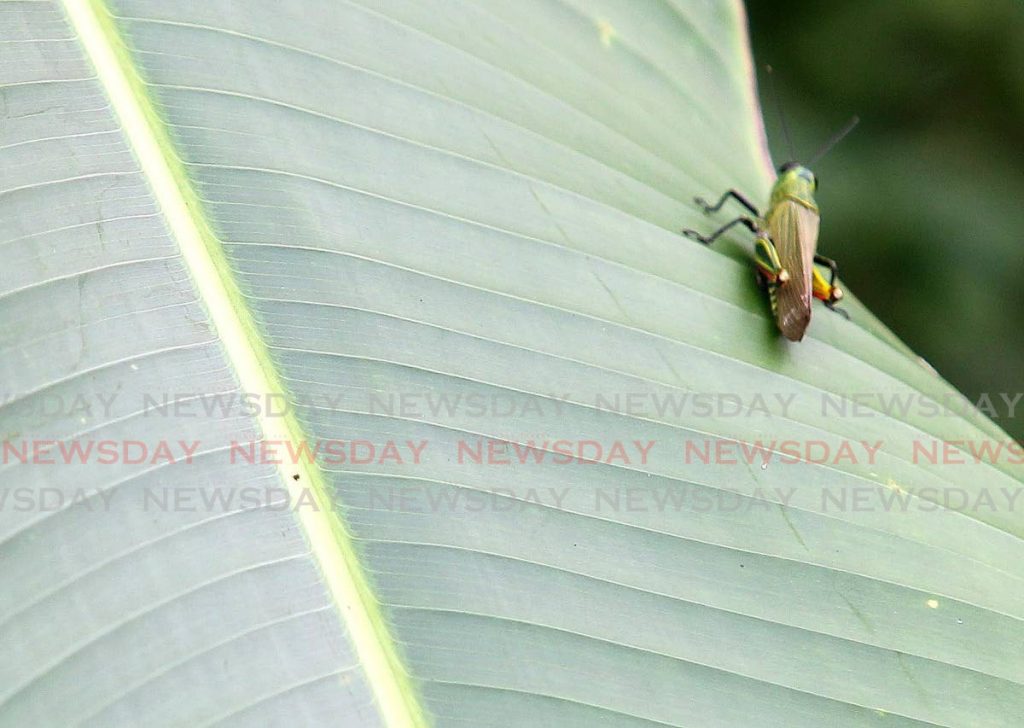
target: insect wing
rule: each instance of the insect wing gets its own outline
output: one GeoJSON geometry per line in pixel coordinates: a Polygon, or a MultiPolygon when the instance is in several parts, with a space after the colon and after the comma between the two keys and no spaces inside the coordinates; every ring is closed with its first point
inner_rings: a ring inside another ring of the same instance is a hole
{"type": "Polygon", "coordinates": [[[784,200],[772,210],[767,221],[768,232],[777,249],[782,266],[789,272],[790,280],[776,291],[776,317],[779,328],[785,337],[796,342],[802,339],[811,317],[812,286],[812,272],[819,227],[819,216],[817,212],[793,200],[784,200]]]}

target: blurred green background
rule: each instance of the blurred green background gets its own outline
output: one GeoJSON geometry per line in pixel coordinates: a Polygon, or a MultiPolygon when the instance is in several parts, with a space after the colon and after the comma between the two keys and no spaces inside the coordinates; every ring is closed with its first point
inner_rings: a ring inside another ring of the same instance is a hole
{"type": "Polygon", "coordinates": [[[772,2],[748,0],[747,7],[768,137],[777,164],[790,157],[762,66],[770,62],[798,158],[805,160],[854,113],[862,124],[815,168],[819,181],[818,201],[823,213],[819,251],[838,260],[846,285],[896,333],[973,401],[988,392],[999,410],[998,423],[1014,437],[1024,440],[1024,398],[1012,419],[997,393],[1024,393],[1024,0],[853,0],[772,2]]]}

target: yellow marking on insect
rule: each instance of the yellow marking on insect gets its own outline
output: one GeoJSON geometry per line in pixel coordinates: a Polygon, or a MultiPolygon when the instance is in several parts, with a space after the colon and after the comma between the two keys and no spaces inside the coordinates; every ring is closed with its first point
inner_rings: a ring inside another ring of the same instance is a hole
{"type": "Polygon", "coordinates": [[[610,47],[613,40],[617,33],[613,25],[607,19],[598,19],[596,23],[600,36],[600,41],[603,46],[610,47]]]}
{"type": "Polygon", "coordinates": [[[931,609],[937,609],[939,606],[939,601],[933,598],[926,601],[926,606],[931,609]]]}
{"type": "Polygon", "coordinates": [[[788,200],[800,205],[813,212],[819,213],[819,209],[816,204],[802,197],[794,195],[785,195],[782,199],[788,200]]]}

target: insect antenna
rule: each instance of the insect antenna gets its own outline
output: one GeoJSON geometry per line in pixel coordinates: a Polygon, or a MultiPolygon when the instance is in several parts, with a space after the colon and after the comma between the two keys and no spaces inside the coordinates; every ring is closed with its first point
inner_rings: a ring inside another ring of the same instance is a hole
{"type": "Polygon", "coordinates": [[[765,67],[769,80],[769,90],[771,95],[779,117],[784,137],[788,146],[789,156],[789,161],[795,161],[796,157],[794,147],[786,119],[776,88],[772,66],[767,64],[765,67]]]}
{"type": "Polygon", "coordinates": [[[816,163],[857,126],[860,117],[854,116],[845,126],[834,134],[821,148],[807,164],[808,167],[813,167],[816,163]]]}

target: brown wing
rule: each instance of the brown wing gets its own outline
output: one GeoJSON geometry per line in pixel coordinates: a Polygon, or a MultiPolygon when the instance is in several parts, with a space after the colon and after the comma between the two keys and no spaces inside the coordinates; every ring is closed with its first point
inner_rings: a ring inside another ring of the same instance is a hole
{"type": "Polygon", "coordinates": [[[791,200],[785,200],[772,210],[767,220],[768,234],[777,249],[782,266],[789,272],[790,280],[776,291],[777,301],[776,316],[779,329],[787,339],[798,341],[802,339],[811,317],[812,286],[812,272],[819,227],[819,213],[791,200]]]}

